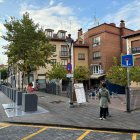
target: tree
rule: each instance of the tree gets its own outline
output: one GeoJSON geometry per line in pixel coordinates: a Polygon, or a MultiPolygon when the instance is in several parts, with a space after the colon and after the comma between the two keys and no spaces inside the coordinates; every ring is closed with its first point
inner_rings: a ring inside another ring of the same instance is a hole
{"type": "Polygon", "coordinates": [[[55,79],[61,79],[66,78],[67,71],[66,70],[63,66],[64,65],[62,65],[58,63],[57,64],[53,64],[52,67],[52,69],[47,72],[47,75],[50,80],[55,79]]]}
{"type": "MultiPolygon", "coordinates": [[[[84,86],[86,91],[87,91],[88,87],[87,83],[86,81],[84,85],[84,81],[91,79],[90,78],[90,71],[87,67],[83,66],[81,66],[83,67],[79,66],[75,68],[74,73],[74,77],[77,82],[82,82],[84,86]]],[[[86,101],[87,99],[87,93],[86,95],[86,101]]]]}
{"type": "Polygon", "coordinates": [[[74,78],[78,81],[80,81],[89,80],[90,76],[90,72],[88,68],[84,66],[80,67],[81,66],[77,67],[76,67],[74,71],[74,78]]]}
{"type": "Polygon", "coordinates": [[[16,19],[13,17],[12,16],[10,21],[8,21],[6,20],[4,24],[5,27],[7,31],[5,35],[2,36],[2,38],[9,42],[9,46],[7,49],[6,53],[9,59],[8,60],[8,64],[11,65],[15,65],[15,63],[21,72],[22,70],[23,76],[26,74],[28,75],[28,83],[29,81],[29,76],[30,72],[35,70],[40,67],[45,67],[47,62],[48,62],[48,57],[49,57],[53,54],[54,48],[49,42],[49,40],[46,36],[45,33],[42,28],[39,27],[39,24],[35,24],[31,18],[30,20],[29,14],[26,12],[21,20],[16,19]]]}
{"type": "Polygon", "coordinates": [[[62,65],[58,63],[57,64],[53,64],[52,67],[53,68],[46,73],[46,74],[49,79],[52,80],[52,79],[56,79],[56,83],[57,85],[56,88],[57,86],[56,93],[57,94],[59,94],[60,82],[60,80],[67,78],[66,77],[67,72],[63,65],[62,65]]]}
{"type": "MultiPolygon", "coordinates": [[[[125,86],[126,88],[127,84],[127,68],[122,67],[121,65],[116,63],[117,61],[116,57],[115,59],[114,57],[114,65],[111,67],[110,68],[107,72],[106,77],[111,83],[117,84],[123,86],[125,86]]],[[[130,80],[134,82],[140,82],[140,77],[139,79],[140,75],[140,66],[136,66],[129,68],[130,70],[130,80]]]]}
{"type": "Polygon", "coordinates": [[[7,79],[7,75],[8,77],[7,72],[7,68],[2,68],[1,70],[0,68],[1,78],[3,80],[7,79]]]}

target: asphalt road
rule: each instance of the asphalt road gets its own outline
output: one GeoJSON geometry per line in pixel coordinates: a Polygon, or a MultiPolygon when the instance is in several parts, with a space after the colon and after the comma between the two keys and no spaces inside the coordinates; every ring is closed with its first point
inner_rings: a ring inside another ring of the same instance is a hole
{"type": "Polygon", "coordinates": [[[0,140],[40,140],[140,140],[140,133],[131,133],[117,132],[109,131],[91,130],[85,129],[69,128],[49,126],[30,125],[17,124],[5,123],[0,123],[0,140]]]}

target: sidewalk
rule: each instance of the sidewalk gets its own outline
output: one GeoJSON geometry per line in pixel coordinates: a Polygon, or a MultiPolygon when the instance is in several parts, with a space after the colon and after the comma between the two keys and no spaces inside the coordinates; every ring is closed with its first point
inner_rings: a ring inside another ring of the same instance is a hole
{"type": "Polygon", "coordinates": [[[49,111],[48,113],[32,115],[8,118],[5,113],[4,108],[3,110],[2,104],[6,104],[12,102],[10,99],[1,92],[0,93],[0,104],[1,102],[0,111],[0,121],[3,122],[14,122],[25,123],[50,124],[48,125],[67,126],[74,127],[74,126],[78,127],[100,129],[109,129],[114,130],[112,129],[127,130],[132,130],[139,131],[140,129],[140,110],[134,111],[130,113],[125,112],[125,99],[124,95],[119,98],[111,98],[111,104],[109,108],[109,111],[112,117],[107,118],[107,120],[100,120],[98,119],[99,115],[99,101],[94,99],[89,98],[89,102],[85,104],[79,105],[80,106],[76,105],[75,106],[74,108],[70,108],[69,105],[69,98],[60,96],[39,92],[34,93],[37,94],[39,98],[38,105],[49,111]]]}

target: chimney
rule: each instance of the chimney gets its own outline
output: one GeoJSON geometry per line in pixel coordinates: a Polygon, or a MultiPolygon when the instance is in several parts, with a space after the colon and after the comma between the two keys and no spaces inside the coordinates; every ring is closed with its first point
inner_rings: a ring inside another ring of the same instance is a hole
{"type": "Polygon", "coordinates": [[[82,29],[81,27],[78,31],[78,38],[83,34],[82,29]]]}
{"type": "Polygon", "coordinates": [[[125,24],[124,20],[121,20],[120,23],[120,28],[125,28],[125,24]]]}
{"type": "Polygon", "coordinates": [[[110,25],[116,27],[116,24],[114,23],[110,23],[110,25]]]}

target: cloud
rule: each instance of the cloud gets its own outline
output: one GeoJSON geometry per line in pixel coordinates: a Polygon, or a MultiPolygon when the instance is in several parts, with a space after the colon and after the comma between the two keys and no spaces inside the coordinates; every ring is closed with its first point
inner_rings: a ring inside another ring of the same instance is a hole
{"type": "Polygon", "coordinates": [[[0,64],[6,64],[7,62],[7,56],[5,55],[4,54],[5,51],[2,47],[8,43],[8,42],[1,38],[2,35],[5,34],[5,30],[6,30],[3,24],[4,23],[0,23],[0,64]]]}
{"type": "Polygon", "coordinates": [[[108,22],[112,22],[117,23],[121,21],[119,20],[125,20],[126,24],[126,27],[134,30],[138,30],[140,26],[140,17],[139,19],[140,11],[140,1],[138,0],[134,0],[134,1],[124,6],[119,9],[118,10],[116,13],[106,15],[103,20],[103,21],[108,22]]]}
{"type": "Polygon", "coordinates": [[[54,4],[54,1],[51,0],[50,3],[50,5],[45,7],[43,8],[34,9],[30,7],[24,3],[25,4],[22,4],[20,13],[21,15],[26,12],[28,12],[29,13],[31,18],[33,19],[35,23],[38,23],[44,27],[42,28],[49,28],[54,29],[57,33],[57,31],[62,29],[67,31],[67,33],[71,33],[74,38],[76,38],[77,31],[81,26],[81,24],[78,19],[74,14],[73,9],[67,6],[63,6],[62,2],[56,5],[50,6],[51,5],[54,4]]]}
{"type": "Polygon", "coordinates": [[[0,3],[3,3],[4,1],[5,0],[0,0],[0,3]]]}
{"type": "Polygon", "coordinates": [[[51,7],[54,3],[54,0],[50,0],[49,4],[51,7]]]}

